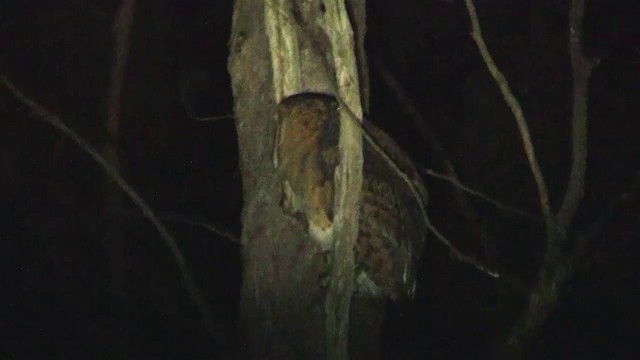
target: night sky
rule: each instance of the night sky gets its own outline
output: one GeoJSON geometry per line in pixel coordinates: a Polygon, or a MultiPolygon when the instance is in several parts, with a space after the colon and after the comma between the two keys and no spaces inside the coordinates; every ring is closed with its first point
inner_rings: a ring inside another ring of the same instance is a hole
{"type": "MultiPolygon", "coordinates": [[[[176,261],[154,227],[126,197],[117,216],[126,244],[124,252],[125,285],[122,293],[113,293],[103,238],[115,218],[104,214],[107,177],[95,161],[66,136],[34,114],[2,85],[0,89],[0,332],[0,359],[215,359],[220,347],[209,335],[183,285],[176,261]]],[[[117,143],[121,174],[163,220],[178,242],[217,322],[234,341],[241,279],[240,250],[238,244],[207,229],[208,225],[240,237],[242,192],[230,81],[227,66],[232,4],[230,0],[137,0],[122,92],[120,131],[117,143]],[[223,117],[212,122],[195,119],[214,116],[223,117]]],[[[639,269],[640,211],[640,0],[586,0],[584,55],[600,60],[592,72],[589,95],[588,155],[585,196],[568,236],[594,235],[575,275],[559,293],[558,305],[527,349],[530,359],[640,359],[637,336],[640,332],[640,274],[639,269]]],[[[469,35],[469,18],[462,0],[369,0],[367,44],[370,68],[371,106],[366,118],[383,128],[402,145],[421,168],[444,172],[444,153],[465,185],[528,213],[539,214],[539,200],[514,120],[469,35]],[[406,95],[402,101],[384,79],[385,72],[394,75],[406,95]],[[421,121],[403,111],[403,101],[418,110],[421,121]],[[440,143],[440,154],[425,136],[424,129],[440,143]]],[[[111,69],[114,57],[112,24],[120,1],[0,1],[0,74],[99,149],[105,144],[111,69]]],[[[477,0],[476,4],[487,45],[523,108],[555,209],[562,202],[570,167],[572,77],[568,46],[568,0],[477,0]]],[[[428,238],[414,304],[392,308],[384,342],[388,355],[401,347],[409,359],[487,359],[518,318],[526,299],[523,293],[452,258],[435,237],[428,238]]],[[[451,184],[425,175],[430,198],[428,210],[436,227],[461,249],[529,285],[534,284],[544,249],[544,227],[538,220],[515,215],[474,197],[467,198],[476,219],[471,223],[461,215],[451,184]]]]}

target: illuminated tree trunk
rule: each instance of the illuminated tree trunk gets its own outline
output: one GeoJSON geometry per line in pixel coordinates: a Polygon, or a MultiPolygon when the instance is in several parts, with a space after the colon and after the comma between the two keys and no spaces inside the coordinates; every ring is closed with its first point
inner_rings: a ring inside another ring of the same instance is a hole
{"type": "MultiPolygon", "coordinates": [[[[358,119],[362,118],[358,70],[350,20],[344,1],[237,0],[234,7],[229,66],[232,82],[244,196],[242,244],[243,278],[239,330],[240,357],[254,359],[348,359],[348,341],[349,313],[354,284],[354,260],[353,249],[358,232],[358,214],[362,176],[362,144],[358,119]]],[[[353,6],[364,20],[364,2],[354,1],[359,6],[353,6]]]]}

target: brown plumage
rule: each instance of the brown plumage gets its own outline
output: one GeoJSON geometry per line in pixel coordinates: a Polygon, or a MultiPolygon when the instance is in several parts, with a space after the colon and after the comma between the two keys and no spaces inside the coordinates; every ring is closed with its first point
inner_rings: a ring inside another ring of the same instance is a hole
{"type": "MultiPolygon", "coordinates": [[[[380,153],[374,149],[367,140],[363,138],[364,171],[361,209],[359,226],[360,230],[355,249],[356,271],[356,295],[366,297],[389,297],[393,299],[411,298],[414,294],[416,269],[427,231],[418,206],[418,200],[408,184],[380,153]]],[[[279,106],[278,112],[280,123],[275,154],[279,170],[283,175],[283,205],[286,211],[295,216],[303,215],[309,231],[325,250],[330,249],[329,236],[324,236],[327,229],[331,229],[333,218],[334,172],[339,160],[338,142],[339,120],[336,103],[332,97],[315,94],[299,94],[283,100],[279,106]]],[[[425,203],[426,193],[412,161],[388,135],[370,123],[364,122],[364,129],[410,180],[425,203]]]]}
{"type": "MultiPolygon", "coordinates": [[[[367,141],[363,141],[364,151],[364,173],[363,194],[360,217],[360,232],[355,251],[357,270],[357,295],[377,297],[386,296],[396,300],[401,299],[412,298],[415,290],[416,267],[422,251],[427,230],[418,207],[418,203],[409,186],[392,167],[367,141]]],[[[381,130],[369,123],[365,123],[365,130],[396,164],[410,179],[424,202],[426,202],[426,192],[413,163],[393,140],[381,130]]]]}

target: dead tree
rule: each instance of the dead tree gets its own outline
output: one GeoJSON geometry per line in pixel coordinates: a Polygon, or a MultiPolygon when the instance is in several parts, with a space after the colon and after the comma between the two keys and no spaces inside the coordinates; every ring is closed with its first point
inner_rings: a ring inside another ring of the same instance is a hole
{"type": "Polygon", "coordinates": [[[413,165],[395,143],[380,130],[362,121],[363,104],[368,104],[367,68],[364,53],[364,1],[323,1],[271,0],[262,2],[237,0],[234,8],[229,67],[232,79],[244,196],[242,245],[243,277],[239,343],[241,358],[326,358],[330,359],[377,358],[385,300],[411,297],[415,288],[415,268],[427,227],[421,221],[426,194],[413,165]]]}

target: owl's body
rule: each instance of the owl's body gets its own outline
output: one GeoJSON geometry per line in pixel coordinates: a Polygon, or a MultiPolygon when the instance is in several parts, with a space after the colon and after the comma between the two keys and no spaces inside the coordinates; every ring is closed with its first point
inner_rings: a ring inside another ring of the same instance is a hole
{"type": "MultiPolygon", "coordinates": [[[[417,263],[423,247],[426,228],[418,207],[418,200],[426,201],[426,193],[413,163],[393,140],[381,130],[366,121],[362,124],[366,132],[413,184],[419,195],[417,199],[407,182],[367,140],[363,138],[363,152],[364,158],[362,198],[359,227],[360,231],[355,248],[356,274],[356,295],[364,297],[389,297],[396,300],[413,297],[417,263]]],[[[279,106],[280,125],[274,155],[274,162],[283,176],[283,204],[285,211],[295,216],[304,215],[309,233],[326,250],[330,249],[330,234],[333,223],[334,173],[339,161],[338,139],[339,129],[337,102],[329,96],[314,94],[298,94],[283,100],[279,106]]]]}
{"type": "MultiPolygon", "coordinates": [[[[389,297],[395,300],[410,298],[414,296],[416,277],[416,267],[422,251],[427,230],[418,206],[418,200],[409,186],[384,158],[367,141],[363,141],[364,151],[364,172],[363,191],[360,218],[360,231],[355,250],[357,269],[357,292],[358,296],[377,297],[389,297]]],[[[397,144],[382,131],[369,123],[365,123],[366,131],[411,181],[421,198],[420,201],[426,202],[426,192],[414,165],[397,144]]]]}

